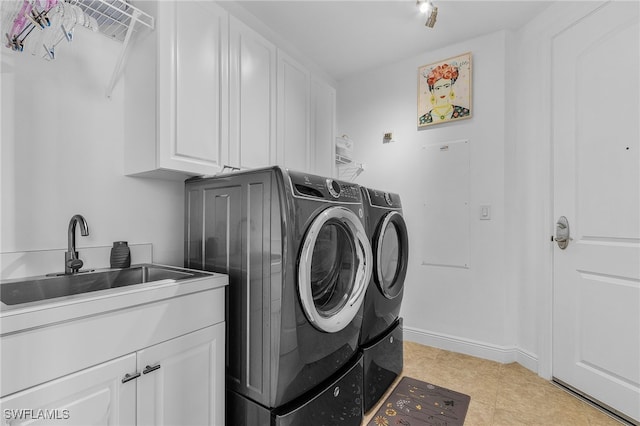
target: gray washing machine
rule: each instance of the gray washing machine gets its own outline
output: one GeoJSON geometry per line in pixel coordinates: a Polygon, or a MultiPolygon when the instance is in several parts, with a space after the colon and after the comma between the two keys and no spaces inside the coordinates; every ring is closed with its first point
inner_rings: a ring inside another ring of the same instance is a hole
{"type": "Polygon", "coordinates": [[[402,320],[399,316],[404,290],[404,284],[408,262],[408,232],[402,213],[400,195],[362,187],[362,191],[368,233],[371,243],[374,261],[374,268],[364,301],[362,329],[359,342],[363,356],[364,371],[363,376],[363,408],[366,413],[376,404],[403,369],[403,339],[402,320]]]}
{"type": "Polygon", "coordinates": [[[360,425],[362,417],[362,356],[357,347],[361,329],[363,300],[371,276],[373,262],[371,249],[365,226],[361,191],[358,185],[272,167],[205,178],[196,178],[186,181],[185,267],[229,274],[227,301],[226,377],[227,425],[360,425]]]}

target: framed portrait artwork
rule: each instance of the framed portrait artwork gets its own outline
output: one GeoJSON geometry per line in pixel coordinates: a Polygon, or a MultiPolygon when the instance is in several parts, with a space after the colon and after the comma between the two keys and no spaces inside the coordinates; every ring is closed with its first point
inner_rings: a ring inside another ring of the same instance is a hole
{"type": "Polygon", "coordinates": [[[418,68],[418,128],[459,120],[466,119],[472,117],[472,70],[471,51],[458,56],[452,57],[435,63],[424,65],[418,68]]]}

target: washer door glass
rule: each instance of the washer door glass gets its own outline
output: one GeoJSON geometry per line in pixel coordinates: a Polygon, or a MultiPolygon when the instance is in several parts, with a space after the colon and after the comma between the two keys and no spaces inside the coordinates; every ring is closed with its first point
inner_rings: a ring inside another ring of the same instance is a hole
{"type": "Polygon", "coordinates": [[[408,259],[408,241],[406,225],[402,215],[397,212],[392,212],[386,215],[378,228],[376,236],[374,240],[375,248],[375,280],[380,290],[384,296],[391,299],[397,297],[402,291],[406,274],[408,259]]]}
{"type": "Polygon", "coordinates": [[[300,298],[304,311],[311,323],[320,330],[330,332],[340,331],[354,319],[362,303],[367,285],[372,273],[372,252],[362,223],[356,214],[343,207],[332,207],[323,211],[312,223],[305,236],[300,256],[298,279],[300,298]]]}

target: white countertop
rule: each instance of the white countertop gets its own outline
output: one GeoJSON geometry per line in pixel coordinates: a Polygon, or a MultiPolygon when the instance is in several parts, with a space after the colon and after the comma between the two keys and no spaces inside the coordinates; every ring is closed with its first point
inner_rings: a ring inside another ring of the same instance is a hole
{"type": "MultiPolygon", "coordinates": [[[[0,337],[15,333],[68,321],[155,302],[198,292],[210,290],[228,285],[228,275],[200,271],[192,271],[203,275],[178,281],[172,280],[162,280],[103,290],[11,306],[0,303],[0,337]]],[[[189,271],[190,269],[169,267],[176,270],[189,271]]],[[[155,266],[165,267],[165,265],[151,264],[155,266]]]]}

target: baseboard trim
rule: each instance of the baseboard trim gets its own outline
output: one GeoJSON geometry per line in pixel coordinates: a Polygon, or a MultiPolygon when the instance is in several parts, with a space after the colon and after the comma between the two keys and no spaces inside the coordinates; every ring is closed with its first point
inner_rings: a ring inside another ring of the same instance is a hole
{"type": "Polygon", "coordinates": [[[520,348],[515,348],[516,352],[516,358],[515,362],[519,363],[521,365],[537,374],[538,374],[538,361],[537,356],[531,353],[520,348]]]}
{"type": "Polygon", "coordinates": [[[404,339],[425,345],[494,361],[505,364],[515,362],[532,371],[537,374],[538,366],[537,356],[515,346],[510,347],[495,345],[463,338],[406,326],[404,326],[404,339]]]}

